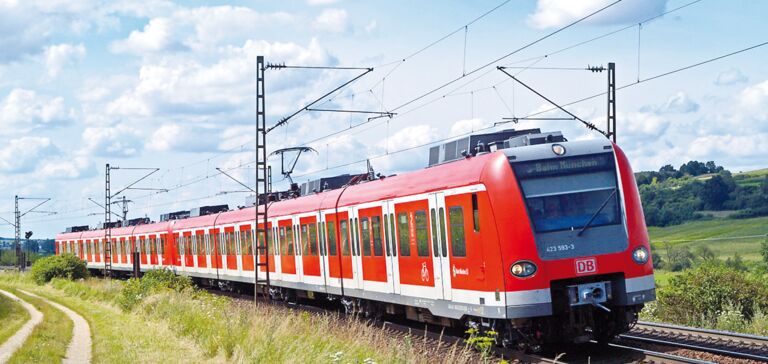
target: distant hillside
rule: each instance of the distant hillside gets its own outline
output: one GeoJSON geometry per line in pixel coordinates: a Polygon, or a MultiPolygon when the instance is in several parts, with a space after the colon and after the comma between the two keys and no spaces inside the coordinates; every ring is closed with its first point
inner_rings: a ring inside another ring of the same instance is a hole
{"type": "Polygon", "coordinates": [[[664,226],[680,224],[686,221],[726,217],[731,218],[745,218],[761,216],[768,216],[768,169],[744,172],[734,174],[711,161],[704,163],[696,161],[690,161],[677,169],[670,165],[665,165],[657,171],[644,171],[635,174],[643,205],[647,226],[664,226]]]}

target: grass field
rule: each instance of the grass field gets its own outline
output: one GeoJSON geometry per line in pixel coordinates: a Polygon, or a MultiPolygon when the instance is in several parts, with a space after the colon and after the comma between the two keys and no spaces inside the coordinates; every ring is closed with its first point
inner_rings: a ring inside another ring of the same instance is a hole
{"type": "Polygon", "coordinates": [[[65,314],[42,300],[22,293],[15,289],[4,286],[0,286],[4,289],[10,291],[18,297],[34,306],[43,314],[44,318],[41,324],[36,326],[32,333],[21,348],[15,352],[9,361],[10,364],[23,363],[60,363],[64,357],[69,343],[72,337],[72,333],[73,323],[65,314]]]}
{"type": "Polygon", "coordinates": [[[724,259],[738,253],[747,261],[757,261],[761,259],[759,252],[760,243],[766,240],[766,234],[768,234],[768,216],[748,219],[717,219],[702,221],[693,221],[679,225],[664,227],[649,227],[649,233],[651,241],[656,251],[664,257],[666,253],[664,248],[668,245],[673,246],[685,246],[692,249],[700,245],[706,245],[715,253],[718,258],[724,259]]]}
{"type": "Polygon", "coordinates": [[[30,315],[22,306],[6,296],[0,294],[0,324],[0,343],[4,342],[16,332],[26,321],[30,319],[30,315]]]}

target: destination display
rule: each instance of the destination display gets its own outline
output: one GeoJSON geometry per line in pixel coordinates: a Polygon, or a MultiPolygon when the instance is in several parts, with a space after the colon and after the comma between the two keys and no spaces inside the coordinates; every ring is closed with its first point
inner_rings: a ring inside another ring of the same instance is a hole
{"type": "Polygon", "coordinates": [[[610,169],[614,168],[614,162],[612,153],[603,153],[585,156],[571,157],[515,163],[512,164],[516,176],[521,179],[580,173],[584,173],[610,169]]]}

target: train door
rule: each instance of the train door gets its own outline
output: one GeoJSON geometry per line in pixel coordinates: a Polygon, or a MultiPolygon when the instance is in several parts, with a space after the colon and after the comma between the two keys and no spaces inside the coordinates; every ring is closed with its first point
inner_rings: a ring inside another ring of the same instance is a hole
{"type": "MultiPolygon", "coordinates": [[[[325,213],[325,231],[328,268],[328,278],[338,278],[351,279],[352,277],[351,258],[349,254],[348,231],[347,212],[341,212],[337,214],[331,213],[325,213]]],[[[335,286],[339,286],[339,280],[334,283],[334,279],[329,279],[328,284],[335,286]]]]}
{"type": "Polygon", "coordinates": [[[349,211],[348,223],[350,239],[350,250],[352,273],[352,279],[355,287],[363,288],[363,264],[360,252],[360,234],[358,208],[352,207],[349,211]]]}
{"type": "Polygon", "coordinates": [[[294,260],[296,268],[297,281],[303,281],[303,266],[302,262],[303,252],[303,248],[301,242],[301,234],[299,221],[299,217],[292,217],[294,244],[294,260]]]}
{"type": "Polygon", "coordinates": [[[328,276],[329,272],[328,267],[328,254],[327,250],[326,237],[325,220],[322,212],[318,212],[317,219],[318,223],[316,225],[317,234],[318,242],[318,248],[320,267],[320,274],[322,278],[322,283],[326,292],[329,283],[328,276]]]}
{"type": "Polygon", "coordinates": [[[209,254],[211,261],[211,268],[216,271],[217,276],[218,278],[218,269],[222,269],[222,243],[219,235],[220,229],[216,228],[211,228],[208,235],[209,239],[209,254]]]}
{"type": "Polygon", "coordinates": [[[396,222],[394,204],[391,200],[384,202],[382,209],[384,213],[385,250],[388,272],[388,280],[392,285],[392,291],[398,295],[400,292],[399,265],[397,257],[398,253],[397,232],[395,226],[396,222]]]}
{"type": "MultiPolygon", "coordinates": [[[[262,261],[268,260],[268,264],[270,275],[270,279],[277,278],[273,274],[275,271],[275,256],[276,246],[274,243],[274,235],[272,232],[272,223],[268,223],[267,228],[269,230],[266,237],[268,241],[265,241],[265,237],[264,233],[259,233],[257,244],[257,247],[266,245],[264,244],[269,244],[267,256],[263,255],[266,253],[263,250],[259,251],[259,262],[264,262],[262,261]]],[[[260,272],[266,272],[266,267],[260,267],[260,272]]],[[[259,274],[265,278],[267,274],[259,274]]],[[[263,223],[259,225],[263,228],[263,223]]]]}
{"type": "Polygon", "coordinates": [[[280,253],[281,273],[286,274],[296,274],[295,250],[294,241],[293,223],[292,219],[285,219],[287,220],[278,221],[278,237],[280,248],[280,253]]]}
{"type": "MultiPolygon", "coordinates": [[[[184,265],[189,272],[192,269],[188,269],[194,267],[194,255],[192,247],[192,239],[193,231],[188,231],[183,233],[181,242],[183,242],[183,251],[184,257],[183,259],[184,265]]],[[[181,243],[177,241],[177,245],[181,243]]]]}
{"type": "Polygon", "coordinates": [[[445,221],[445,213],[444,192],[430,194],[429,199],[430,217],[430,225],[432,249],[432,253],[434,260],[435,283],[437,290],[442,289],[442,298],[448,300],[452,300],[451,273],[452,275],[451,267],[447,253],[445,221]]]}
{"type": "Polygon", "coordinates": [[[282,280],[282,249],[281,240],[279,234],[280,229],[278,228],[278,220],[274,219],[270,222],[271,226],[271,233],[270,240],[272,245],[273,259],[271,267],[274,267],[274,274],[271,274],[270,278],[275,279],[282,280]]]}
{"type": "Polygon", "coordinates": [[[482,241],[478,198],[477,193],[445,196],[445,206],[447,234],[448,256],[451,268],[451,283],[453,288],[465,290],[478,290],[484,285],[485,277],[485,258],[482,241]]]}
{"type": "Polygon", "coordinates": [[[204,229],[195,231],[196,257],[196,266],[198,270],[208,267],[206,246],[205,235],[204,229]]]}
{"type": "Polygon", "coordinates": [[[299,219],[300,233],[300,238],[302,249],[302,260],[303,276],[312,281],[309,283],[316,284],[320,282],[315,278],[319,278],[321,271],[318,247],[317,224],[317,219],[315,215],[304,217],[299,219]]]}
{"type": "Polygon", "coordinates": [[[237,270],[237,246],[234,226],[224,227],[224,231],[222,235],[223,239],[222,239],[224,262],[226,270],[237,270]]]}
{"type": "Polygon", "coordinates": [[[397,234],[398,238],[398,259],[400,274],[401,294],[430,298],[436,298],[442,295],[442,287],[438,295],[434,278],[434,264],[432,259],[428,218],[429,204],[427,200],[400,203],[395,205],[397,234]]]}
{"type": "MultiPolygon", "coordinates": [[[[366,283],[377,282],[381,282],[385,283],[384,292],[391,292],[391,285],[387,285],[389,276],[387,266],[387,261],[384,251],[384,231],[381,205],[373,208],[359,209],[359,216],[360,248],[359,255],[362,262],[362,277],[364,284],[364,288],[369,289],[366,283]]],[[[376,287],[377,292],[381,290],[381,284],[370,284],[371,288],[376,287]]]]}
{"type": "Polygon", "coordinates": [[[254,271],[254,235],[255,231],[252,229],[252,225],[249,224],[239,225],[239,230],[241,249],[241,266],[243,271],[254,271]]]}

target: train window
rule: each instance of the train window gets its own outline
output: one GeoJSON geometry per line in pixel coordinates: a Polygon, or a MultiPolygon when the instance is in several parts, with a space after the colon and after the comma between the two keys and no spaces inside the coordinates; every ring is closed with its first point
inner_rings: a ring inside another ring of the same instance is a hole
{"type": "Polygon", "coordinates": [[[294,237],[295,241],[296,255],[301,255],[303,254],[303,250],[301,240],[301,235],[300,226],[298,225],[293,225],[295,233],[294,237]]]}
{"type": "Polygon", "coordinates": [[[354,218],[355,222],[354,226],[355,232],[355,245],[356,255],[360,257],[360,242],[361,238],[360,233],[360,226],[358,222],[358,218],[354,218]]]}
{"type": "Polygon", "coordinates": [[[350,256],[349,239],[349,234],[347,222],[346,220],[342,220],[339,222],[340,232],[340,240],[342,244],[342,256],[350,256]]]}
{"type": "Polygon", "coordinates": [[[185,243],[185,254],[188,255],[192,255],[193,253],[193,238],[190,234],[189,236],[186,236],[185,243]]]}
{"type": "Polygon", "coordinates": [[[300,227],[301,234],[300,235],[301,239],[302,251],[304,255],[310,255],[309,242],[308,232],[308,228],[307,224],[302,224],[300,227]]]}
{"type": "Polygon", "coordinates": [[[392,256],[397,256],[397,247],[396,238],[395,219],[394,214],[390,214],[390,218],[389,219],[391,235],[392,256]]]}
{"type": "Polygon", "coordinates": [[[445,212],[443,207],[440,207],[439,210],[440,232],[440,236],[442,251],[442,256],[445,257],[447,256],[446,231],[445,212]]]}
{"type": "Polygon", "coordinates": [[[429,257],[429,250],[428,230],[426,213],[423,209],[415,212],[416,235],[417,245],[417,252],[418,256],[423,257],[429,257]]]}
{"type": "Polygon", "coordinates": [[[399,245],[400,247],[400,255],[405,257],[410,256],[410,243],[409,230],[408,213],[399,213],[398,216],[399,245]]]}
{"type": "Polygon", "coordinates": [[[451,251],[453,257],[466,257],[466,249],[463,208],[460,206],[453,206],[449,208],[449,219],[451,235],[451,251]]]}
{"type": "Polygon", "coordinates": [[[318,254],[317,241],[317,235],[316,226],[314,223],[310,223],[308,226],[309,254],[312,256],[317,256],[318,254]]]}
{"type": "Polygon", "coordinates": [[[279,251],[280,255],[284,255],[285,253],[285,239],[286,241],[285,227],[280,227],[279,230],[279,247],[280,247],[279,251]]]}
{"type": "Polygon", "coordinates": [[[157,254],[157,247],[156,238],[152,237],[151,236],[148,240],[150,245],[150,254],[155,255],[157,254]]]}
{"type": "Polygon", "coordinates": [[[373,246],[374,256],[383,256],[383,251],[381,235],[381,218],[378,216],[373,216],[371,219],[371,224],[373,240],[373,246]]]}
{"type": "Polygon", "coordinates": [[[319,232],[319,247],[321,257],[326,255],[325,234],[325,228],[324,230],[325,224],[321,221],[318,226],[319,232]]]}
{"type": "Polygon", "coordinates": [[[336,238],[335,223],[332,221],[327,221],[327,237],[329,253],[330,256],[337,256],[337,243],[336,238]]]}
{"type": "Polygon", "coordinates": [[[286,229],[285,233],[286,239],[286,247],[287,247],[286,251],[288,256],[293,256],[294,254],[294,243],[293,228],[289,225],[286,229]]]}
{"type": "Polygon", "coordinates": [[[370,233],[369,225],[369,221],[367,217],[363,217],[360,221],[361,221],[362,249],[364,256],[371,256],[370,233]]]}
{"type": "Polygon", "coordinates": [[[431,222],[431,226],[433,249],[433,253],[434,257],[438,257],[438,243],[437,239],[436,218],[436,212],[434,208],[432,208],[430,212],[431,222]]]}
{"type": "Polygon", "coordinates": [[[389,231],[388,214],[384,214],[384,230],[386,249],[386,256],[389,257],[390,255],[390,246],[389,231]]]}
{"type": "Polygon", "coordinates": [[[472,199],[473,219],[473,227],[475,232],[479,232],[480,230],[479,215],[478,202],[478,198],[476,193],[473,193],[471,199],[472,199]]]}
{"type": "Polygon", "coordinates": [[[185,239],[181,236],[178,236],[176,240],[175,238],[176,242],[175,247],[176,255],[180,256],[184,254],[183,249],[183,239],[185,239]]]}

